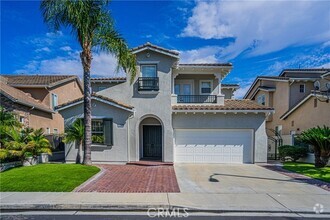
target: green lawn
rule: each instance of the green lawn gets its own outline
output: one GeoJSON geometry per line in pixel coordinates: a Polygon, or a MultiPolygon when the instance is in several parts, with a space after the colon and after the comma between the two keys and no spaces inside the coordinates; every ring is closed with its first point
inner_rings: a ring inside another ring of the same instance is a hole
{"type": "Polygon", "coordinates": [[[40,165],[24,167],[14,168],[0,173],[0,191],[3,192],[7,191],[26,192],[69,192],[87,180],[92,176],[99,172],[99,168],[92,166],[87,166],[76,164],[40,164],[40,165]]]}
{"type": "Polygon", "coordinates": [[[319,179],[330,183],[330,167],[319,168],[315,168],[314,164],[300,163],[290,162],[286,162],[283,167],[284,169],[295,172],[311,177],[315,179],[319,179]]]}

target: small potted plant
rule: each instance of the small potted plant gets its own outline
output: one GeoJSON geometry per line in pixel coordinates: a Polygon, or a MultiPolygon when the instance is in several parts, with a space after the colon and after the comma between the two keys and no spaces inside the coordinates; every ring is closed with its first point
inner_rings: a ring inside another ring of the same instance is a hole
{"type": "Polygon", "coordinates": [[[37,157],[33,156],[34,155],[30,152],[25,152],[24,157],[23,166],[29,166],[38,164],[38,160],[37,157]]]}

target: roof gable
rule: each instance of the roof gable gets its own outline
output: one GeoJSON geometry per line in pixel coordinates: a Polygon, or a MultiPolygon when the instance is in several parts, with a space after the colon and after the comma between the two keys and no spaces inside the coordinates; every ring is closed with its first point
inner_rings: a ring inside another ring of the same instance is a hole
{"type": "Polygon", "coordinates": [[[54,111],[39,101],[35,99],[28,94],[5,83],[6,82],[2,80],[2,76],[1,78],[0,85],[0,93],[12,101],[19,104],[37,109],[43,111],[52,113],[54,111]]]}
{"type": "Polygon", "coordinates": [[[76,75],[39,75],[36,74],[32,75],[1,75],[8,85],[15,87],[44,87],[51,88],[71,81],[76,80],[82,91],[83,91],[83,88],[79,79],[76,75]]]}
{"type": "MultiPolygon", "coordinates": [[[[122,103],[110,98],[94,93],[92,95],[92,100],[96,100],[113,106],[119,108],[129,111],[133,112],[134,107],[127,104],[122,103]]],[[[83,97],[80,97],[80,98],[73,100],[63,104],[56,107],[56,110],[63,110],[74,106],[79,104],[83,103],[83,97]]]]}
{"type": "Polygon", "coordinates": [[[176,58],[178,59],[179,57],[179,52],[177,51],[171,50],[151,44],[152,43],[148,42],[142,45],[131,49],[131,52],[134,54],[147,50],[150,50],[159,53],[176,58]]]}

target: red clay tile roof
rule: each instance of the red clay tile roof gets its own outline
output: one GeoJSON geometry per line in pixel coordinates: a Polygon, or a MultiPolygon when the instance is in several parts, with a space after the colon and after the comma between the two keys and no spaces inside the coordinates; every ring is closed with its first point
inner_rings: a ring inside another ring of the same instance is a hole
{"type": "Polygon", "coordinates": [[[239,87],[239,84],[234,84],[226,83],[222,83],[221,86],[224,87],[239,87]]]}
{"type": "Polygon", "coordinates": [[[230,67],[233,65],[230,63],[190,63],[184,64],[180,63],[179,66],[180,67],[198,66],[206,66],[211,67],[226,66],[230,67]]]}
{"type": "Polygon", "coordinates": [[[306,73],[311,72],[315,72],[319,73],[322,72],[322,74],[326,73],[330,71],[330,68],[307,68],[303,69],[283,69],[279,75],[279,76],[283,76],[286,72],[308,72],[306,73]]]}
{"type": "Polygon", "coordinates": [[[137,47],[131,49],[132,52],[136,51],[143,48],[148,47],[158,50],[168,53],[172,54],[176,56],[180,55],[179,54],[179,52],[174,50],[171,50],[161,47],[158,46],[150,43],[151,42],[148,42],[144,44],[137,47]]]}
{"type": "Polygon", "coordinates": [[[4,95],[5,96],[12,101],[20,104],[23,105],[36,108],[37,109],[48,112],[53,112],[53,110],[49,108],[49,107],[42,103],[38,100],[35,99],[28,94],[7,84],[6,85],[6,80],[2,77],[0,75],[0,94],[4,95]]]}
{"type": "MultiPolygon", "coordinates": [[[[94,93],[92,93],[92,99],[93,97],[97,98],[110,102],[111,102],[120,106],[125,107],[123,108],[133,109],[134,107],[115,100],[98,94],[94,93]]],[[[72,104],[77,103],[81,101],[83,101],[83,97],[80,97],[80,98],[73,100],[63,104],[57,106],[56,109],[59,109],[72,104]]]]}
{"type": "Polygon", "coordinates": [[[185,111],[204,110],[208,111],[221,110],[270,110],[270,111],[275,109],[261,105],[260,105],[253,101],[247,99],[243,100],[239,100],[225,99],[225,103],[223,106],[214,104],[215,105],[209,104],[211,105],[188,105],[190,104],[184,105],[174,105],[172,106],[172,110],[181,110],[185,111]]]}
{"type": "Polygon", "coordinates": [[[96,78],[91,78],[91,82],[100,81],[126,81],[127,78],[125,77],[94,77],[96,78]]]}
{"type": "Polygon", "coordinates": [[[73,80],[77,78],[77,76],[73,75],[2,75],[2,77],[6,78],[6,82],[10,85],[15,87],[26,86],[39,86],[52,87],[68,81],[73,80]]]}

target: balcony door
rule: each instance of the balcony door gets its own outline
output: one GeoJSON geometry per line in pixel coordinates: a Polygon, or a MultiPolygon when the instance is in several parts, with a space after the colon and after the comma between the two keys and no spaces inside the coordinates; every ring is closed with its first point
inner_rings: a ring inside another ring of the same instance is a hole
{"type": "Polygon", "coordinates": [[[193,95],[193,81],[189,80],[177,80],[175,84],[175,94],[180,95],[193,95]]]}

